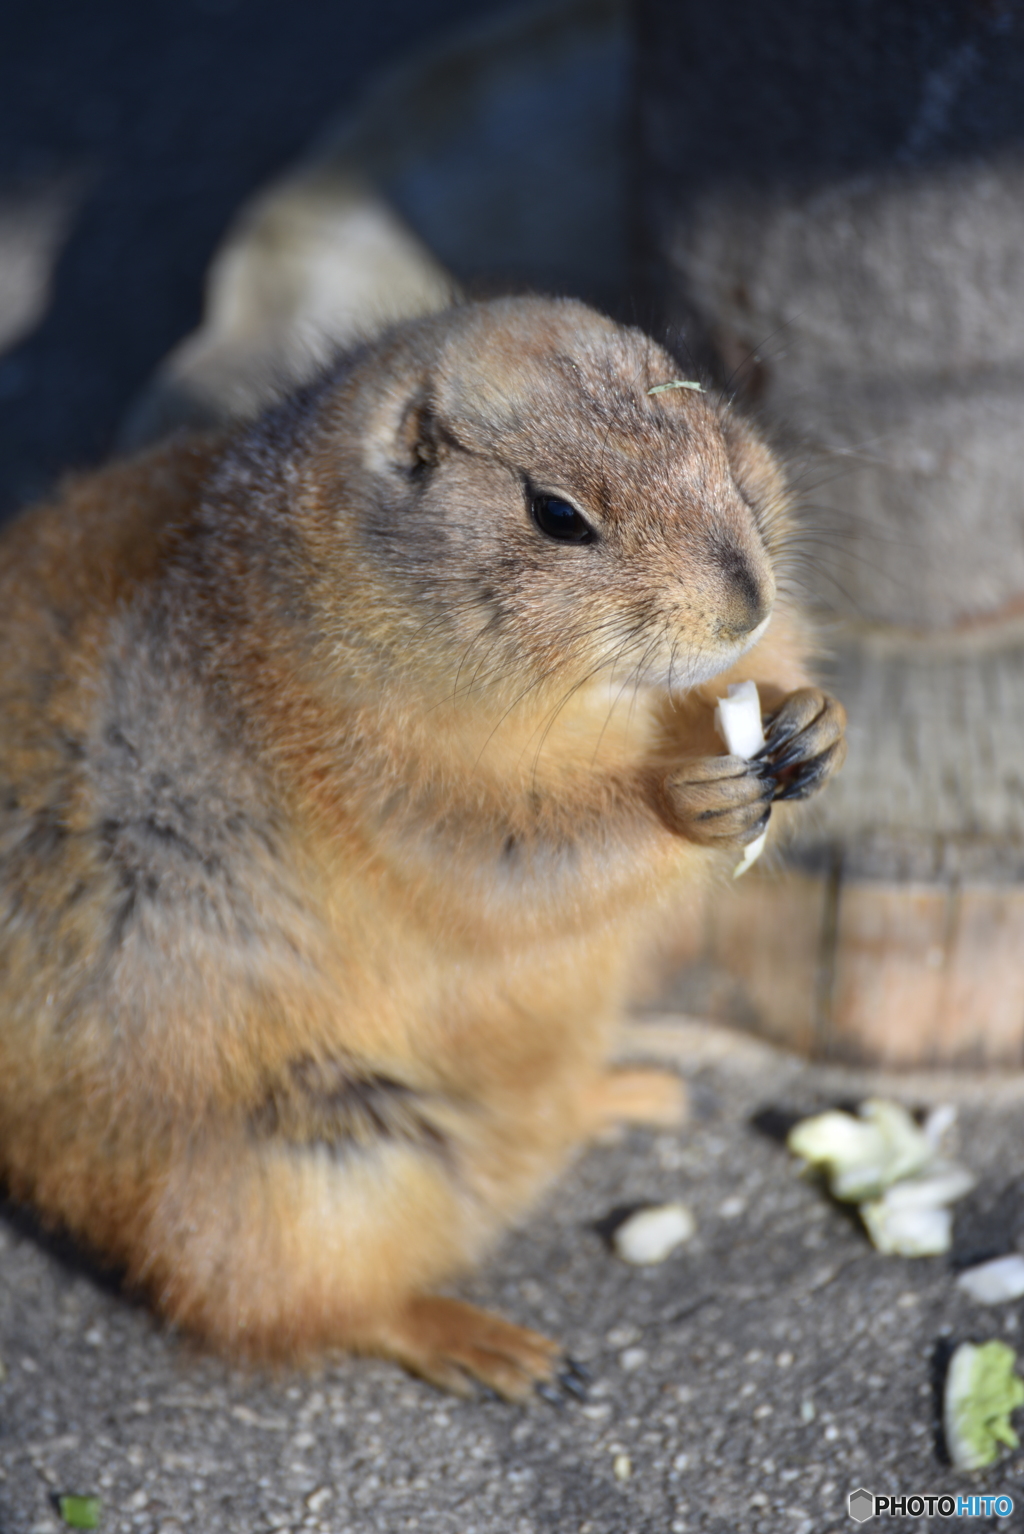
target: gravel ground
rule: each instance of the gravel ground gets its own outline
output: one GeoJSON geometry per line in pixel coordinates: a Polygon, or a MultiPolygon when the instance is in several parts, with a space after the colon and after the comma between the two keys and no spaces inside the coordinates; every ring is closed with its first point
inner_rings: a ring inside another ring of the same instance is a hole
{"type": "MultiPolygon", "coordinates": [[[[343,1359],[313,1375],[248,1373],[204,1357],[25,1229],[10,1210],[0,1227],[0,1525],[5,1534],[43,1534],[60,1528],[54,1496],[67,1491],[102,1498],[102,1530],[153,1533],[316,1529],[338,1534],[415,1530],[449,1534],[682,1534],[687,1531],[811,1534],[848,1529],[847,1492],[1019,1492],[1024,1453],[1011,1454],[989,1472],[960,1475],[943,1463],[937,1434],[936,1363],[955,1340],[1018,1336],[1020,1304],[979,1308],[956,1291],[950,1259],[887,1259],[873,1252],[853,1221],[798,1175],[784,1148],[750,1122],[764,1107],[806,1110],[882,1088],[916,1104],[958,1099],[960,1154],[980,1179],[959,1210],[954,1263],[1024,1242],[1024,1186],[1019,1083],[873,1077],[805,1065],[754,1042],[701,1025],[682,1025],[684,1070],[691,1082],[692,1122],[679,1135],[634,1131],[583,1156],[533,1217],[459,1293],[561,1338],[594,1375],[587,1402],[519,1409],[488,1400],[457,1402],[379,1362],[343,1359]],[[632,1270],[610,1254],[592,1226],[618,1205],[671,1198],[688,1202],[699,1222],[696,1238],[661,1267],[632,1270]]],[[[935,1520],[942,1528],[1022,1527],[1011,1519],[935,1520]]],[[[891,1529],[926,1527],[924,1520],[890,1519],[891,1529]]]]}

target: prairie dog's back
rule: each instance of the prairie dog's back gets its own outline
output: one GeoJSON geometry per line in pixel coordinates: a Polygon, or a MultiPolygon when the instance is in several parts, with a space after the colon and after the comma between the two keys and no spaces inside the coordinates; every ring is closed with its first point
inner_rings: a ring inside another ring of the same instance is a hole
{"type": "Polygon", "coordinates": [[[25,517],[5,534],[0,582],[0,1049],[0,1149],[16,1189],[41,1147],[100,1133],[88,1120],[115,1121],[135,1176],[145,1171],[147,1132],[165,1132],[178,1111],[186,1127],[226,1085],[231,990],[263,944],[254,972],[273,963],[288,939],[288,903],[296,898],[281,814],[262,771],[233,734],[202,676],[203,638],[176,600],[170,575],[196,537],[197,511],[220,444],[185,440],[71,483],[62,500],[25,517]]]}

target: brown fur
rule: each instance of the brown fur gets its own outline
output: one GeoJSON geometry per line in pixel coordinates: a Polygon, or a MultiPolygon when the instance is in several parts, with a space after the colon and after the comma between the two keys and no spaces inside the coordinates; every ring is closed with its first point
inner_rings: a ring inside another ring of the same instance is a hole
{"type": "Polygon", "coordinates": [[[839,761],[842,713],[808,686],[804,623],[775,590],[773,554],[789,527],[785,486],[770,453],[721,401],[681,389],[650,397],[675,366],[652,342],[575,304],[506,299],[402,326],[252,428],[225,440],[184,440],[72,483],[57,503],[24,516],[0,543],[0,1159],[11,1190],[124,1264],[164,1313],[229,1351],[290,1356],[337,1345],[384,1353],[453,1389],[473,1373],[513,1397],[557,1367],[554,1344],[425,1291],[478,1257],[587,1134],[615,1112],[669,1106],[656,1082],[608,1078],[603,1062],[636,939],[680,892],[733,863],[765,810],[764,781],[720,751],[711,706],[731,680],[756,677],[768,702],[791,710],[803,760],[839,761]],[[599,532],[590,545],[546,538],[529,515],[529,488],[570,500],[599,532]],[[767,632],[743,652],[775,601],[767,632]]]}

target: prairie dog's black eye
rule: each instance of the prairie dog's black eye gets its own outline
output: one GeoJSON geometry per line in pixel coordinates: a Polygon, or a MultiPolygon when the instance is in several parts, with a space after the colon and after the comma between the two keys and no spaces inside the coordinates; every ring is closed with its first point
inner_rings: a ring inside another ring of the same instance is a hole
{"type": "Polygon", "coordinates": [[[560,541],[580,544],[592,542],[594,538],[594,531],[576,509],[566,500],[554,496],[534,495],[531,501],[531,511],[534,522],[546,536],[560,541]]]}

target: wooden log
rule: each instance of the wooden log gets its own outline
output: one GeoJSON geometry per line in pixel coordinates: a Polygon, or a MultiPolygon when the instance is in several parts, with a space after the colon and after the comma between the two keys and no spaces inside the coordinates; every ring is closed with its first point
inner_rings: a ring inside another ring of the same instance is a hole
{"type": "Polygon", "coordinates": [[[943,1004],[936,1024],[930,1059],[966,1065],[1024,1067],[1024,890],[1020,885],[996,887],[966,885],[959,892],[956,924],[945,950],[943,1004]]]}
{"type": "Polygon", "coordinates": [[[736,975],[758,1021],[758,1031],[768,1038],[810,1054],[816,1047],[827,885],[823,879],[795,872],[772,882],[766,899],[763,881],[741,882],[737,887],[709,903],[708,924],[714,961],[720,970],[736,975]]]}
{"type": "Polygon", "coordinates": [[[843,883],[837,903],[829,1014],[824,1020],[824,1053],[835,1058],[901,1066],[929,1059],[934,1026],[943,1004],[944,964],[953,898],[948,886],[859,882],[843,883]]]}
{"type": "Polygon", "coordinates": [[[666,944],[655,977],[637,1003],[642,1012],[680,1011],[737,1026],[801,1053],[837,1062],[898,1068],[925,1066],[1020,1069],[1024,1062],[1024,885],[846,878],[839,867],[815,874],[793,869],[748,875],[739,889],[711,891],[675,946],[666,944]]]}

